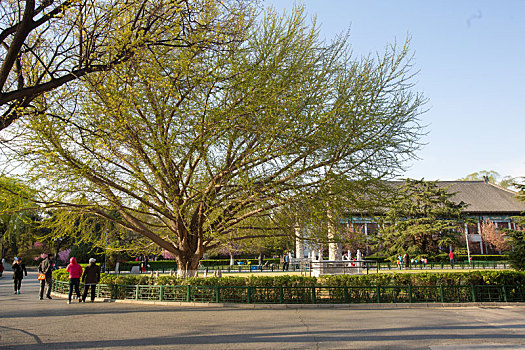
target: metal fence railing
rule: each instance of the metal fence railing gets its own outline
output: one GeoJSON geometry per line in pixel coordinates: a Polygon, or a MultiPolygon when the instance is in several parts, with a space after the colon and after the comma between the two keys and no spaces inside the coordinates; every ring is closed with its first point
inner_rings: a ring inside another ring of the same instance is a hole
{"type": "MultiPolygon", "coordinates": [[[[114,285],[98,284],[96,290],[96,296],[100,298],[173,302],[234,303],[241,303],[254,304],[260,303],[269,304],[339,304],[362,303],[457,303],[480,302],[525,302],[525,286],[509,285],[472,285],[450,286],[345,286],[276,287],[262,286],[207,286],[185,285],[181,286],[163,285],[114,285]]],[[[54,281],[53,288],[54,292],[67,295],[69,288],[68,282],[54,281]]]]}
{"type": "MultiPolygon", "coordinates": [[[[199,272],[206,272],[204,271],[212,272],[217,270],[221,270],[223,272],[233,273],[238,272],[264,272],[287,271],[301,271],[301,266],[298,264],[289,264],[288,269],[283,269],[281,265],[277,264],[267,265],[255,265],[244,264],[240,265],[227,265],[205,266],[199,266],[198,269],[199,272]]],[[[168,273],[171,271],[176,271],[177,269],[176,263],[172,266],[160,266],[150,265],[146,270],[146,272],[153,272],[168,273]]],[[[131,272],[133,266],[137,265],[124,265],[119,266],[119,272],[131,272]]]]}
{"type": "MultiPolygon", "coordinates": [[[[430,262],[426,264],[421,263],[406,265],[389,262],[377,262],[369,260],[362,264],[362,269],[363,273],[371,273],[388,270],[433,270],[437,269],[446,270],[452,269],[452,267],[449,263],[441,262],[430,262]]],[[[243,264],[241,265],[228,265],[206,266],[201,266],[197,269],[201,272],[213,272],[219,270],[223,272],[233,273],[238,272],[268,272],[283,271],[283,267],[279,264],[261,265],[255,265],[243,264]]],[[[453,269],[512,269],[510,265],[507,261],[472,261],[470,263],[463,261],[455,263],[453,269]]],[[[158,266],[152,265],[147,268],[146,272],[170,273],[170,271],[176,271],[176,265],[174,262],[173,266],[158,266]]],[[[307,265],[298,263],[290,263],[285,271],[304,272],[308,271],[307,265]]],[[[130,272],[133,265],[123,264],[119,267],[119,272],[130,272]]],[[[345,266],[352,266],[351,264],[357,262],[347,261],[345,266]]]]}

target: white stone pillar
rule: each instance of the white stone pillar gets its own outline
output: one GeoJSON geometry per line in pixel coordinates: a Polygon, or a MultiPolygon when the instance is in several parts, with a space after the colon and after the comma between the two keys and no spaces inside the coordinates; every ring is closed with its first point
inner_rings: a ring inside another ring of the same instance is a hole
{"type": "Polygon", "coordinates": [[[294,228],[295,238],[295,251],[296,255],[295,257],[299,259],[303,259],[304,257],[304,242],[301,237],[300,234],[300,227],[297,223],[294,228]]]}
{"type": "Polygon", "coordinates": [[[363,272],[361,270],[362,266],[363,266],[361,261],[362,259],[362,254],[360,250],[358,249],[356,253],[357,266],[358,268],[357,272],[359,273],[363,272]]]}
{"type": "Polygon", "coordinates": [[[481,223],[478,219],[478,233],[480,236],[480,250],[481,254],[484,254],[483,241],[483,239],[481,233],[481,223]]]}
{"type": "Polygon", "coordinates": [[[328,238],[329,242],[330,242],[328,247],[329,249],[329,260],[332,261],[341,261],[342,259],[342,244],[339,242],[333,242],[336,238],[335,232],[335,228],[333,227],[332,223],[328,223],[328,238]]]}
{"type": "Polygon", "coordinates": [[[329,260],[332,261],[341,261],[342,259],[342,245],[343,244],[334,242],[329,244],[329,260]]]}
{"type": "Polygon", "coordinates": [[[470,253],[469,245],[468,232],[468,226],[466,222],[464,223],[465,235],[466,245],[468,257],[468,261],[469,265],[471,264],[470,253]]]}
{"type": "Polygon", "coordinates": [[[369,251],[368,236],[368,231],[367,224],[365,221],[364,228],[365,238],[366,250],[366,254],[369,255],[369,251]]]}

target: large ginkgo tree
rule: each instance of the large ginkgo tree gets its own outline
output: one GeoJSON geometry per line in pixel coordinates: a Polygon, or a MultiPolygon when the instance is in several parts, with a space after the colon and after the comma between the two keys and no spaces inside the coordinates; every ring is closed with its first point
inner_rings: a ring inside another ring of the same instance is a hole
{"type": "MultiPolygon", "coordinates": [[[[417,148],[421,129],[418,119],[424,100],[413,88],[410,53],[407,45],[389,46],[382,55],[355,58],[344,35],[329,43],[320,39],[317,27],[307,22],[302,8],[297,8],[288,16],[280,16],[271,11],[255,16],[248,12],[236,13],[237,22],[227,23],[233,28],[243,28],[205,40],[218,45],[166,46],[139,52],[110,71],[91,75],[79,82],[73,98],[51,104],[42,99],[39,109],[44,111],[19,124],[19,135],[9,163],[24,162],[25,177],[41,189],[39,201],[46,205],[95,214],[143,236],[171,253],[177,261],[180,276],[193,276],[204,252],[222,244],[271,235],[283,210],[294,207],[292,203],[308,202],[312,195],[335,198],[333,190],[348,184],[356,197],[376,181],[394,176],[417,148]]],[[[218,5],[216,12],[228,10],[218,5]]]]}

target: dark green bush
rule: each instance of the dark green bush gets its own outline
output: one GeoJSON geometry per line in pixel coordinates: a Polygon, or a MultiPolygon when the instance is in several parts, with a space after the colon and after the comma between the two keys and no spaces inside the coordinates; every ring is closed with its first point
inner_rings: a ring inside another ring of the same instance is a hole
{"type": "Polygon", "coordinates": [[[510,243],[514,248],[512,252],[510,253],[509,260],[511,264],[515,269],[520,270],[525,270],[525,232],[516,230],[508,230],[507,233],[510,238],[510,243]]]}
{"type": "MultiPolygon", "coordinates": [[[[148,261],[149,266],[148,270],[169,270],[171,269],[176,270],[177,266],[176,262],[173,260],[161,260],[157,261],[148,261]]],[[[201,266],[207,267],[218,266],[227,266],[231,263],[229,259],[209,259],[207,260],[201,260],[200,262],[201,266]]],[[[121,264],[121,269],[126,269],[132,266],[140,266],[141,262],[139,261],[126,261],[121,264]]],[[[234,263],[241,262],[244,264],[258,265],[258,259],[236,259],[234,263]]],[[[271,263],[279,264],[279,258],[270,258],[268,259],[263,259],[263,264],[273,264],[271,263]]]]}
{"type": "MultiPolygon", "coordinates": [[[[472,261],[508,261],[508,255],[503,254],[501,255],[471,255],[472,261]]],[[[429,262],[441,262],[448,263],[450,259],[448,253],[442,253],[444,254],[439,254],[435,256],[431,259],[429,257],[429,262]]],[[[455,261],[468,261],[468,254],[455,254],[455,261]]]]}
{"type": "MultiPolygon", "coordinates": [[[[395,259],[392,259],[388,257],[373,255],[368,256],[364,257],[365,260],[373,260],[377,261],[381,263],[386,262],[384,263],[389,262],[395,261],[395,259]]],[[[354,255],[353,257],[355,257],[354,255]]]]}
{"type": "MultiPolygon", "coordinates": [[[[162,270],[162,269],[166,270],[177,269],[177,265],[175,261],[173,260],[159,260],[157,261],[148,261],[149,266],[148,270],[162,270]]],[[[125,261],[120,264],[122,270],[128,269],[132,266],[139,266],[143,262],[139,261],[125,261]]]]}

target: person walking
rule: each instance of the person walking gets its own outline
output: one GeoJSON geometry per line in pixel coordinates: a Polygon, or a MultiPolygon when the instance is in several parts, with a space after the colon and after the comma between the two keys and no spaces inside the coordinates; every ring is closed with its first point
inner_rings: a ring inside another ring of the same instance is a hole
{"type": "Polygon", "coordinates": [[[88,293],[88,289],[91,288],[91,292],[90,296],[91,302],[94,302],[96,285],[100,282],[100,273],[101,269],[96,263],[96,259],[90,257],[89,261],[89,265],[84,269],[82,276],[82,280],[84,283],[84,287],[82,295],[82,302],[85,302],[88,293]]]}
{"type": "Polygon", "coordinates": [[[80,279],[82,275],[82,268],[76,261],[75,257],[70,257],[70,264],[67,266],[66,271],[69,272],[69,285],[68,304],[72,303],[71,302],[72,295],[74,287],[79,302],[82,302],[80,293],[79,289],[80,283],[80,279]]]}
{"type": "Polygon", "coordinates": [[[410,267],[410,257],[408,253],[405,253],[403,257],[403,261],[405,265],[405,269],[409,269],[410,267]]]}
{"type": "Polygon", "coordinates": [[[450,250],[449,255],[450,265],[452,269],[454,268],[455,258],[453,250],[450,250]]]}
{"type": "Polygon", "coordinates": [[[284,258],[283,272],[284,271],[288,271],[289,267],[290,258],[288,254],[285,254],[283,258],[284,258]]]}
{"type": "Polygon", "coordinates": [[[40,263],[39,267],[38,272],[45,275],[45,279],[40,280],[40,291],[39,295],[41,300],[43,300],[44,291],[47,284],[47,289],[46,296],[48,299],[52,299],[51,295],[52,287],[52,278],[53,264],[52,260],[53,258],[53,254],[48,254],[46,258],[40,263]]]}
{"type": "Polygon", "coordinates": [[[14,262],[12,266],[13,270],[14,290],[14,294],[20,294],[21,283],[25,272],[25,276],[27,276],[27,271],[25,266],[26,265],[22,263],[21,258],[14,257],[14,262]]]}
{"type": "Polygon", "coordinates": [[[3,258],[0,262],[0,277],[2,277],[4,269],[4,264],[3,266],[4,262],[4,260],[3,258]]]}

